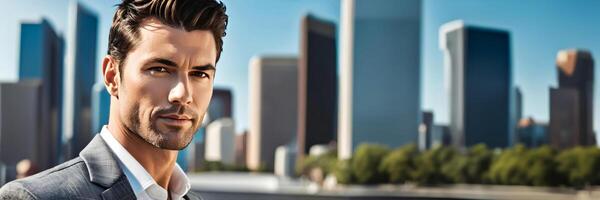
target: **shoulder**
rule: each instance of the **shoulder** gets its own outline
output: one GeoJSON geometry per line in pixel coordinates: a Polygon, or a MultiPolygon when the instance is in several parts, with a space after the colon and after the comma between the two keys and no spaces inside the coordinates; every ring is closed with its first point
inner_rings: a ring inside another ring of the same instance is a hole
{"type": "Polygon", "coordinates": [[[4,200],[13,199],[25,199],[23,200],[32,199],[38,199],[31,192],[24,187],[22,183],[13,181],[5,185],[1,188],[0,189],[0,199],[4,200]]]}
{"type": "Polygon", "coordinates": [[[7,184],[0,189],[0,196],[3,200],[6,197],[13,197],[10,195],[21,195],[17,197],[31,197],[22,199],[46,199],[60,196],[56,195],[73,195],[73,193],[88,193],[95,188],[96,186],[89,181],[89,175],[85,164],[82,159],[79,157],[52,168],[26,178],[13,181],[7,184]]]}

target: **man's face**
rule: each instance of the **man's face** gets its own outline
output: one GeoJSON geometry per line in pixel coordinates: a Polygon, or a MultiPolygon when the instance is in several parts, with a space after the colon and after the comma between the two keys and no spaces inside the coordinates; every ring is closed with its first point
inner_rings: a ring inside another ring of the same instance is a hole
{"type": "Polygon", "coordinates": [[[139,30],[140,36],[139,41],[128,54],[124,62],[118,90],[119,120],[132,132],[138,135],[147,142],[161,149],[180,150],[186,147],[190,143],[206,112],[212,93],[214,75],[215,75],[216,46],[212,33],[206,30],[198,30],[187,32],[182,29],[170,27],[163,24],[158,20],[151,18],[141,24],[139,30]]]}

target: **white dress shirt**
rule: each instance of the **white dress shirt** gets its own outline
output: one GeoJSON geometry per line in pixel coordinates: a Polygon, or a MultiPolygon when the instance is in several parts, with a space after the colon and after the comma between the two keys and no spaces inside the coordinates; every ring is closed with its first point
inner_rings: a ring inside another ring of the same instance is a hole
{"type": "Polygon", "coordinates": [[[177,163],[174,168],[169,183],[169,191],[158,185],[154,179],[132,155],[117,141],[105,125],[102,129],[100,134],[103,139],[108,145],[118,159],[118,163],[126,176],[137,199],[162,200],[168,200],[168,191],[172,192],[171,193],[171,198],[175,200],[180,200],[186,194],[187,194],[191,187],[190,182],[187,176],[177,163]]]}

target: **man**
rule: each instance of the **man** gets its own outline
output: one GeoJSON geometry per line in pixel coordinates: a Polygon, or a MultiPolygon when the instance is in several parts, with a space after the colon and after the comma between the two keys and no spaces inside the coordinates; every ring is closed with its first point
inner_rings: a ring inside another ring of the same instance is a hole
{"type": "Polygon", "coordinates": [[[218,61],[222,50],[222,41],[228,21],[224,5],[216,0],[124,0],[117,8],[110,31],[108,55],[103,59],[102,68],[104,85],[111,95],[109,124],[80,152],[79,157],[33,176],[11,182],[0,189],[1,199],[200,199],[191,193],[189,179],[176,162],[178,151],[184,148],[190,143],[206,112],[212,93],[216,62],[218,61]]]}

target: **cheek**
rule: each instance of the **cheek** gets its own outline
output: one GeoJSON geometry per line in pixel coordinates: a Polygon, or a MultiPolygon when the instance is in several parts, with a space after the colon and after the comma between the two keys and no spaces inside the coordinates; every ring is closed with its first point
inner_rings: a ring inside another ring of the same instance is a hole
{"type": "Polygon", "coordinates": [[[194,96],[194,97],[196,104],[197,109],[203,114],[207,110],[210,100],[212,96],[213,89],[212,85],[203,85],[205,86],[197,87],[199,88],[195,90],[197,91],[194,96]]]}
{"type": "Polygon", "coordinates": [[[141,78],[139,77],[132,77],[124,84],[125,86],[122,91],[123,95],[122,101],[125,102],[122,106],[122,110],[124,115],[133,115],[137,114],[140,119],[142,124],[146,121],[150,120],[152,112],[155,108],[160,106],[167,99],[168,89],[168,83],[160,83],[160,81],[141,78]]]}
{"type": "Polygon", "coordinates": [[[139,100],[157,106],[165,103],[168,99],[168,95],[171,89],[169,86],[173,84],[171,82],[158,79],[154,79],[156,80],[151,80],[140,83],[140,90],[141,96],[140,94],[139,100]]]}
{"type": "Polygon", "coordinates": [[[146,121],[150,121],[154,110],[159,107],[163,107],[168,104],[169,84],[168,82],[157,80],[152,80],[148,81],[144,81],[139,84],[139,93],[138,98],[134,100],[139,102],[140,106],[140,117],[146,121]]]}

